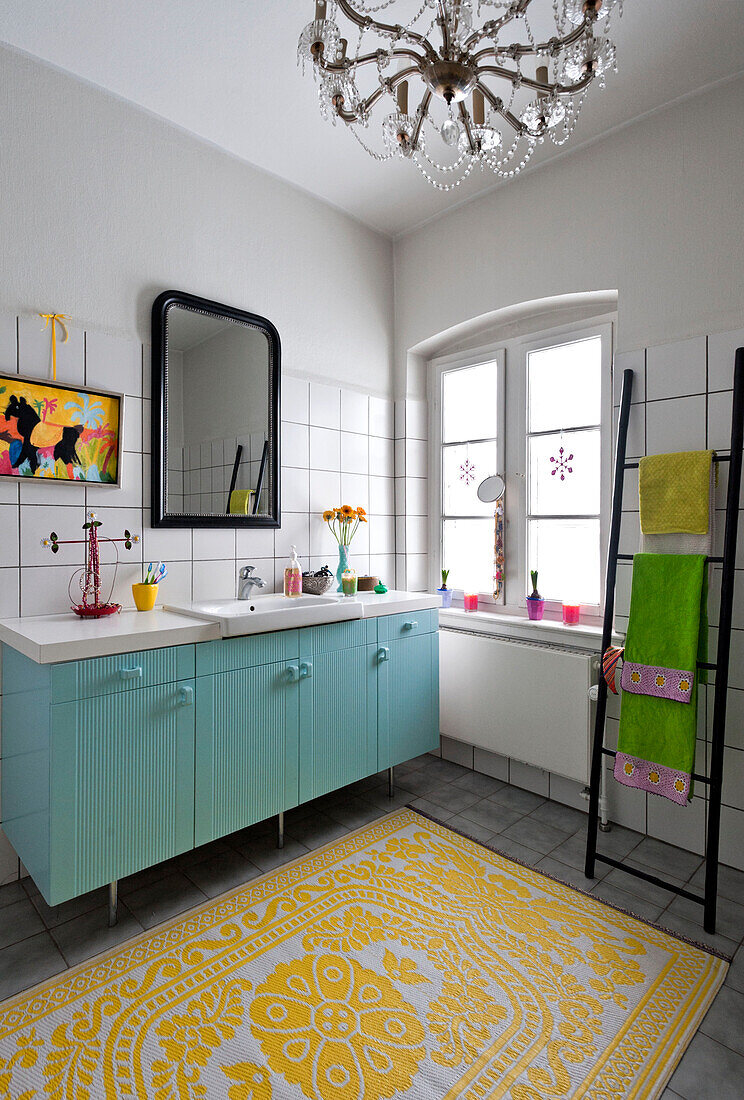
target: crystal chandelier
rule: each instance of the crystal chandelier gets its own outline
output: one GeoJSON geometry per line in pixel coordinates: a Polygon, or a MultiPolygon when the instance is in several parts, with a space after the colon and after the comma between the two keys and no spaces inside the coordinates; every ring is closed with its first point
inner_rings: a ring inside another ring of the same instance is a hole
{"type": "Polygon", "coordinates": [[[383,9],[394,7],[400,12],[412,0],[383,0],[369,5],[363,0],[315,0],[315,19],[304,28],[298,43],[298,63],[311,63],[323,117],[343,121],[370,155],[381,162],[396,156],[412,161],[432,185],[443,192],[459,185],[479,165],[509,179],[525,167],[537,146],[547,139],[558,146],[565,144],[573,132],[590,85],[596,78],[602,87],[607,70],[615,70],[615,48],[607,33],[612,11],[622,14],[622,0],[551,0],[556,35],[540,42],[532,31],[529,9],[534,0],[423,0],[405,24],[384,23],[374,17],[383,9]],[[382,118],[380,150],[372,148],[359,133],[369,129],[373,109],[388,99],[387,112],[382,118]],[[354,53],[350,53],[337,21],[342,14],[358,32],[354,53]],[[363,96],[357,85],[366,70],[377,76],[369,92],[363,96]],[[409,111],[409,91],[419,100],[409,111]],[[483,13],[492,16],[476,26],[483,13]]]}

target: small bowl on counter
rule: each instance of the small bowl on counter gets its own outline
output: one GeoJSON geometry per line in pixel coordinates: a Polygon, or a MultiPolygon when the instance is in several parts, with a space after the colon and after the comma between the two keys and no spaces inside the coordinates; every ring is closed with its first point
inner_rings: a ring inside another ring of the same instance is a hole
{"type": "Polygon", "coordinates": [[[358,576],[358,591],[363,592],[374,591],[375,587],[379,584],[379,577],[375,576],[358,576]]]}
{"type": "Polygon", "coordinates": [[[302,593],[312,595],[323,595],[329,590],[334,580],[333,575],[323,575],[319,576],[302,576],[302,593]]]}

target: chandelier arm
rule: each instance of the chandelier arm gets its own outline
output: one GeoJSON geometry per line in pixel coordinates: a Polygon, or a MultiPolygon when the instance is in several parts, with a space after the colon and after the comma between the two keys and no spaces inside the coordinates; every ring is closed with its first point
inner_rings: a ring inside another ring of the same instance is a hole
{"type": "Polygon", "coordinates": [[[569,95],[582,91],[595,78],[595,73],[591,70],[583,77],[573,85],[543,83],[499,66],[480,66],[477,74],[490,74],[509,81],[514,85],[520,84],[534,89],[543,94],[569,95]]]}
{"type": "MultiPolygon", "coordinates": [[[[339,62],[325,60],[324,54],[320,51],[316,56],[316,62],[323,71],[334,73],[345,73],[356,67],[376,62],[378,58],[378,50],[352,59],[345,59],[339,62]]],[[[407,57],[417,62],[421,70],[425,64],[426,58],[411,48],[405,47],[400,47],[393,50],[389,56],[394,57],[407,57]]]]}
{"type": "Polygon", "coordinates": [[[439,12],[436,21],[440,28],[442,39],[442,45],[441,54],[443,58],[449,59],[451,56],[451,42],[446,9],[444,0],[437,0],[437,5],[439,12]]]}
{"type": "MultiPolygon", "coordinates": [[[[516,132],[519,136],[527,134],[527,130],[523,123],[510,111],[505,107],[502,100],[498,97],[479,79],[476,84],[476,88],[480,90],[491,105],[492,109],[502,117],[516,132]]],[[[484,72],[483,68],[480,73],[484,72]]]]}
{"type": "Polygon", "coordinates": [[[345,109],[341,101],[335,107],[337,117],[347,123],[357,122],[362,115],[369,111],[388,90],[393,91],[400,82],[419,72],[419,67],[412,66],[395,73],[384,85],[380,85],[369,97],[359,103],[358,108],[350,111],[345,109]]]}
{"type": "Polygon", "coordinates": [[[517,10],[511,9],[498,19],[487,22],[484,27],[470,35],[464,44],[464,49],[470,51],[476,45],[486,37],[497,33],[526,10],[531,0],[520,0],[517,10]]]}
{"type": "Polygon", "coordinates": [[[368,15],[363,15],[355,10],[348,0],[337,0],[339,8],[349,20],[364,30],[373,28],[381,34],[405,38],[416,43],[423,48],[429,58],[435,60],[437,56],[436,52],[426,37],[400,25],[385,24],[374,19],[368,15]]]}
{"type": "Polygon", "coordinates": [[[547,42],[532,45],[528,44],[518,44],[507,49],[498,49],[495,45],[486,47],[473,56],[473,62],[478,63],[482,57],[495,57],[506,52],[515,59],[519,57],[535,55],[560,51],[574,44],[581,39],[586,32],[592,25],[592,20],[586,15],[584,21],[572,31],[562,38],[556,37],[547,42]]]}
{"type": "Polygon", "coordinates": [[[473,156],[477,155],[477,147],[472,133],[470,117],[463,101],[459,101],[459,113],[465,132],[468,142],[471,154],[473,156]]]}
{"type": "Polygon", "coordinates": [[[417,110],[417,122],[411,137],[411,145],[414,151],[417,149],[418,143],[424,120],[427,116],[428,107],[432,97],[432,93],[428,88],[421,101],[417,110]]]}

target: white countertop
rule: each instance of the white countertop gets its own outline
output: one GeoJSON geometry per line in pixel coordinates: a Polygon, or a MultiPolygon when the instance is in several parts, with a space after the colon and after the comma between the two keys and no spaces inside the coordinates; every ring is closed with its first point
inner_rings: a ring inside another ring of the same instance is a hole
{"type": "MultiPolygon", "coordinates": [[[[149,612],[126,611],[99,620],[83,620],[71,613],[0,620],[0,640],[39,664],[48,664],[221,639],[219,622],[179,614],[159,607],[149,612]]],[[[384,594],[360,593],[355,598],[361,605],[364,618],[440,607],[440,597],[431,594],[390,591],[384,594]]]]}

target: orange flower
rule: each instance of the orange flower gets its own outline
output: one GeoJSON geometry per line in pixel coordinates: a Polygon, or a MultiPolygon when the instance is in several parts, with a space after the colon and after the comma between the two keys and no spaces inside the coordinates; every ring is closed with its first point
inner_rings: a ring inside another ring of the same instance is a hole
{"type": "Polygon", "coordinates": [[[366,516],[367,515],[360,515],[359,514],[358,519],[360,523],[366,523],[368,522],[366,516]]]}
{"type": "Polygon", "coordinates": [[[329,522],[333,519],[334,515],[333,510],[325,510],[322,515],[323,521],[329,522]]]}
{"type": "Polygon", "coordinates": [[[341,514],[346,518],[350,518],[355,516],[355,510],[348,505],[343,505],[340,510],[341,514]]]}
{"type": "Polygon", "coordinates": [[[363,507],[359,506],[356,510],[357,515],[360,519],[365,516],[366,516],[366,512],[363,507]]]}

